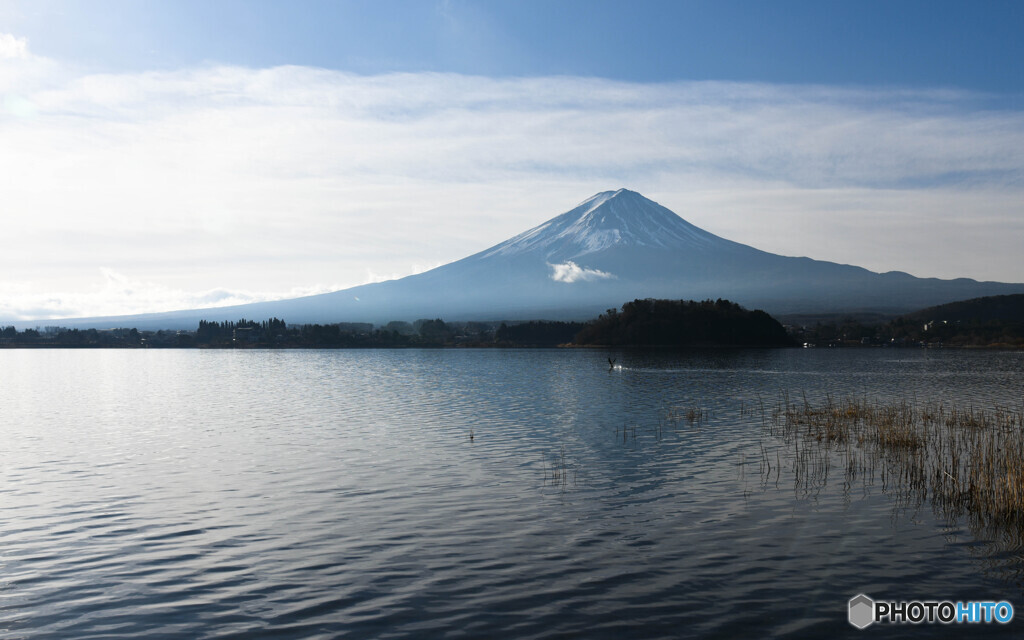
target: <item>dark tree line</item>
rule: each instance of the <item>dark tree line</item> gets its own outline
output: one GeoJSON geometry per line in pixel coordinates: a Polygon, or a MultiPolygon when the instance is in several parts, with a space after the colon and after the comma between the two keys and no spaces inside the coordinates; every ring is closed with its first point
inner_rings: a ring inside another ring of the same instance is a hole
{"type": "Polygon", "coordinates": [[[106,330],[88,329],[72,329],[49,327],[43,332],[36,329],[28,329],[18,332],[14,326],[7,326],[0,329],[0,345],[39,347],[43,346],[64,347],[138,347],[144,345],[144,336],[136,328],[122,328],[106,330]]]}
{"type": "Polygon", "coordinates": [[[221,322],[201,320],[194,336],[195,345],[208,346],[224,346],[237,345],[240,341],[244,344],[273,341],[277,336],[285,336],[288,331],[285,321],[275,317],[261,322],[243,319],[233,322],[229,321],[221,322]]]}
{"type": "Polygon", "coordinates": [[[267,321],[257,322],[243,319],[236,322],[217,322],[201,321],[195,335],[195,345],[201,347],[282,347],[305,348],[374,348],[431,347],[453,345],[460,338],[476,335],[487,328],[477,323],[466,323],[458,328],[439,319],[424,319],[411,323],[392,322],[381,329],[375,329],[371,323],[347,323],[287,325],[284,320],[273,318],[267,321]]]}
{"type": "Polygon", "coordinates": [[[498,343],[520,346],[554,346],[573,342],[577,334],[587,326],[585,323],[575,322],[561,322],[532,321],[523,323],[510,325],[502,323],[496,332],[495,338],[498,343]]]}
{"type": "Polygon", "coordinates": [[[736,304],[725,300],[710,301],[658,300],[646,299],[626,303],[620,311],[612,309],[589,323],[536,321],[500,324],[474,322],[448,323],[439,318],[389,323],[379,330],[367,323],[346,323],[289,325],[282,319],[223,321],[200,321],[195,331],[138,331],[134,329],[84,330],[49,327],[42,333],[31,328],[19,333],[13,326],[0,329],[0,346],[38,346],[254,348],[259,347],[290,348],[385,348],[463,346],[529,346],[548,347],[571,343],[625,346],[757,345],[770,346],[791,344],[780,324],[762,311],[748,311],[736,304]]]}
{"type": "Polygon", "coordinates": [[[323,348],[382,348],[464,346],[525,346],[548,347],[572,343],[580,344],[685,346],[692,345],[787,345],[785,332],[774,319],[761,311],[747,311],[728,301],[703,301],[636,300],[623,306],[621,313],[613,309],[590,323],[536,321],[495,325],[481,322],[447,323],[440,318],[390,323],[379,329],[368,323],[346,323],[289,325],[282,319],[223,321],[200,321],[195,332],[178,331],[140,332],[135,329],[85,330],[50,327],[43,333],[29,328],[19,333],[13,326],[0,329],[0,346],[76,347],[323,348]]]}

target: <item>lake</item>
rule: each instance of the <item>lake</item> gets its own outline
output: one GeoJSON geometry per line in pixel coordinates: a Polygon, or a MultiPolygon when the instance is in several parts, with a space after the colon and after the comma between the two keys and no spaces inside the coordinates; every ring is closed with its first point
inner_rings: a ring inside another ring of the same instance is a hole
{"type": "Polygon", "coordinates": [[[801,403],[846,397],[1020,409],[1024,400],[1024,353],[939,350],[721,350],[666,353],[593,350],[445,350],[231,351],[229,350],[0,350],[0,637],[366,638],[602,638],[896,636],[1019,635],[1024,613],[1008,625],[895,625],[858,631],[847,623],[847,601],[859,592],[884,600],[1003,600],[1022,605],[1022,549],[1011,541],[985,537],[893,492],[880,477],[800,479],[790,443],[764,429],[784,394],[801,403]]]}

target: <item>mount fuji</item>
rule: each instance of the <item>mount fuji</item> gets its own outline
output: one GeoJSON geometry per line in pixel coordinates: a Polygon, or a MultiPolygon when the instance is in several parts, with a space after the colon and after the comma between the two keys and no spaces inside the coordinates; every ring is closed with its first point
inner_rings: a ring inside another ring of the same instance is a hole
{"type": "Polygon", "coordinates": [[[69,326],[134,326],[140,328],[194,328],[200,319],[221,320],[284,318],[290,323],[373,322],[439,317],[448,320],[587,319],[636,298],[703,299],[727,298],[750,308],[760,308],[772,313],[821,313],[850,311],[900,313],[948,302],[991,295],[1024,293],[1024,284],[918,278],[902,272],[877,273],[858,267],[800,257],[779,256],[716,236],[691,224],[670,210],[634,192],[624,189],[596,194],[569,211],[486,250],[420,274],[309,297],[228,307],[60,322],[69,326]]]}

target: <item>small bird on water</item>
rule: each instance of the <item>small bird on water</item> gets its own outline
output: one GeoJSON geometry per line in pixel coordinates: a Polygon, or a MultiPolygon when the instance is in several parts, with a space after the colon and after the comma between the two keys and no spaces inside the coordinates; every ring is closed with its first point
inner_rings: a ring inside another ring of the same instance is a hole
{"type": "Polygon", "coordinates": [[[609,370],[615,369],[614,368],[615,364],[615,360],[608,358],[609,366],[609,370]]]}

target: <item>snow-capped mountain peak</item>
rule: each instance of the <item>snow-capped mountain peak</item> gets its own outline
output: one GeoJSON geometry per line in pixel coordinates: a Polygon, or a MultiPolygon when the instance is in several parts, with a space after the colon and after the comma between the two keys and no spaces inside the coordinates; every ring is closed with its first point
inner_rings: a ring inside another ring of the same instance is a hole
{"type": "Polygon", "coordinates": [[[483,253],[481,257],[517,255],[527,253],[537,253],[546,259],[562,261],[620,246],[705,249],[721,243],[732,244],[728,241],[695,227],[668,209],[638,193],[625,189],[597,193],[571,210],[500,244],[483,253]]]}
{"type": "Polygon", "coordinates": [[[713,235],[694,226],[666,208],[634,192],[624,189],[596,194],[565,213],[489,249],[419,274],[305,298],[129,317],[64,320],[61,324],[80,327],[194,328],[200,320],[283,317],[291,323],[384,322],[422,318],[453,320],[587,319],[636,298],[696,299],[727,298],[746,306],[781,313],[832,313],[851,310],[896,313],[976,297],[1024,293],[1024,285],[956,280],[919,279],[905,274],[878,274],[859,267],[772,254],[713,235]]]}

